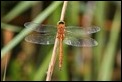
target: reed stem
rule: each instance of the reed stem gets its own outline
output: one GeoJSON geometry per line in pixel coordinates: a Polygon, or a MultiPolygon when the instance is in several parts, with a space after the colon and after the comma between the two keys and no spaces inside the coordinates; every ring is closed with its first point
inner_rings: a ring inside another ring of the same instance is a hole
{"type": "MultiPolygon", "coordinates": [[[[51,77],[53,72],[54,67],[57,55],[58,54],[56,54],[59,43],[58,37],[57,39],[56,37],[55,42],[52,54],[51,61],[50,61],[47,73],[46,81],[51,81],[51,77]]],[[[67,2],[69,1],[64,1],[64,2],[61,14],[60,21],[63,21],[64,20],[65,10],[66,12],[67,2]]],[[[57,35],[56,34],[56,36],[57,36],[57,35]]]]}

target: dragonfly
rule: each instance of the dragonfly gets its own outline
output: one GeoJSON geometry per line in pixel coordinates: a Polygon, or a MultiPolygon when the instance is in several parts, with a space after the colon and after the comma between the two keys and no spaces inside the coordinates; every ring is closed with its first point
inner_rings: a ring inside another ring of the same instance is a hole
{"type": "Polygon", "coordinates": [[[63,43],[67,44],[68,45],[79,47],[88,47],[97,46],[98,44],[99,43],[95,40],[89,37],[90,34],[95,33],[99,31],[100,31],[100,27],[96,26],[83,27],[75,26],[66,26],[64,21],[59,21],[57,24],[57,26],[53,25],[45,25],[37,23],[32,22],[28,22],[23,25],[27,28],[31,27],[29,26],[33,26],[36,28],[31,30],[33,30],[37,33],[31,34],[25,37],[25,41],[37,44],[47,45],[52,44],[54,44],[55,40],[56,37],[59,41],[59,68],[63,67],[62,66],[63,53],[62,46],[63,48],[63,43]]]}

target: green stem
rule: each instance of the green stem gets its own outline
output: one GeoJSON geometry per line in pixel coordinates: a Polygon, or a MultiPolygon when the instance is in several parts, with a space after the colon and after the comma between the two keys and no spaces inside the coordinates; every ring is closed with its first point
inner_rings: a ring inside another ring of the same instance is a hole
{"type": "Polygon", "coordinates": [[[3,21],[8,22],[9,22],[20,14],[25,11],[33,5],[31,4],[36,4],[38,2],[36,1],[23,1],[21,2],[15,7],[6,15],[2,18],[3,21]]]}
{"type": "Polygon", "coordinates": [[[119,34],[121,27],[121,12],[120,14],[119,9],[117,9],[114,19],[112,25],[111,34],[110,32],[110,37],[109,41],[105,50],[106,50],[103,58],[99,72],[99,75],[98,80],[106,81],[110,81],[112,77],[113,67],[115,54],[116,46],[119,35],[119,34]]]}
{"type": "Polygon", "coordinates": [[[1,23],[1,28],[7,30],[14,32],[19,32],[23,29],[21,27],[17,26],[4,23],[1,23]],[[9,27],[9,28],[8,29],[8,27],[9,27]]]}

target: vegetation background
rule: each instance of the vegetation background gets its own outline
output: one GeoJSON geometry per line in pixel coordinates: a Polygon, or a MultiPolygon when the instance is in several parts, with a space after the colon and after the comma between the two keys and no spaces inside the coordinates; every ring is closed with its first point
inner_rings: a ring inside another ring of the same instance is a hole
{"type": "MultiPolygon", "coordinates": [[[[67,6],[65,18],[66,25],[77,26],[84,26],[95,25],[100,27],[101,29],[102,30],[97,33],[93,34],[91,37],[98,41],[98,46],[90,48],[86,48],[84,47],[80,48],[69,46],[64,44],[64,52],[63,67],[61,71],[58,68],[58,64],[57,62],[55,66],[54,72],[52,77],[52,81],[58,80],[59,81],[115,81],[121,81],[121,34],[120,36],[121,30],[121,2],[119,1],[69,1],[67,6]]],[[[53,1],[55,2],[49,1],[1,1],[1,82],[2,80],[11,81],[28,81],[32,80],[41,81],[45,81],[47,69],[49,64],[52,52],[53,46],[54,45],[39,45],[26,42],[24,39],[31,31],[30,30],[25,28],[24,25],[25,22],[32,21],[39,23],[45,24],[56,25],[60,18],[63,2],[61,1],[53,1]]],[[[58,62],[58,58],[57,61],[58,62]]]]}

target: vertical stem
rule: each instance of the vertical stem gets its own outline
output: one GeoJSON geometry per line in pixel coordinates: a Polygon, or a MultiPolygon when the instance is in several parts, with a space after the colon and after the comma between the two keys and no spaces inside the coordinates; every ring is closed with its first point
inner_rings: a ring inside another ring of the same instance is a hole
{"type": "Polygon", "coordinates": [[[6,74],[7,66],[7,61],[8,63],[7,59],[8,61],[8,57],[6,57],[6,60],[4,72],[3,81],[5,81],[6,74]]]}
{"type": "Polygon", "coordinates": [[[101,63],[100,70],[99,68],[98,82],[99,80],[102,81],[111,81],[112,79],[113,66],[114,64],[115,52],[117,44],[117,41],[119,37],[119,33],[121,28],[121,13],[118,7],[116,10],[116,11],[112,25],[110,36],[110,38],[105,50],[105,51],[102,62],[101,63]]]}
{"type": "Polygon", "coordinates": [[[61,14],[60,21],[63,21],[64,19],[66,9],[68,1],[64,1],[64,2],[61,14]]]}
{"type": "Polygon", "coordinates": [[[53,71],[56,59],[56,53],[58,45],[58,37],[57,39],[56,37],[54,46],[51,59],[48,69],[47,74],[46,81],[50,81],[51,79],[51,78],[53,71]]]}
{"type": "MultiPolygon", "coordinates": [[[[56,55],[58,54],[56,54],[57,48],[59,44],[59,39],[57,38],[58,34],[57,33],[54,46],[52,55],[51,60],[49,64],[48,70],[47,73],[46,81],[51,81],[51,78],[53,71],[56,59],[56,55]]],[[[65,10],[66,12],[67,2],[69,1],[64,1],[64,2],[61,15],[60,21],[63,21],[64,20],[65,10]]]]}

